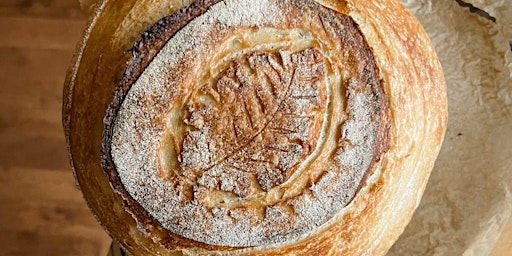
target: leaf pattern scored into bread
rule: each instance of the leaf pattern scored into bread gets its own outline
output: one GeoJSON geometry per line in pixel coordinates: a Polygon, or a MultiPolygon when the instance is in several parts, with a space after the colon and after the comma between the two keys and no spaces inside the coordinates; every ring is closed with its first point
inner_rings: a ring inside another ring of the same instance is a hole
{"type": "Polygon", "coordinates": [[[235,60],[216,80],[202,87],[191,99],[187,105],[189,113],[188,118],[184,121],[187,125],[187,131],[184,137],[181,153],[181,167],[184,177],[197,179],[198,185],[233,193],[241,197],[268,190],[283,183],[289,178],[293,171],[314,148],[319,134],[311,129],[321,126],[325,109],[326,95],[325,88],[326,64],[321,54],[313,48],[294,53],[284,50],[277,52],[255,52],[235,60]]]}

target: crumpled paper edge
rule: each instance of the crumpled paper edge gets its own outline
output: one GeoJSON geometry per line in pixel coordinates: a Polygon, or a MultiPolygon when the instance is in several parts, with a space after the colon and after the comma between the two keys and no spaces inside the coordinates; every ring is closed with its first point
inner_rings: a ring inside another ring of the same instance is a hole
{"type": "Polygon", "coordinates": [[[496,23],[470,12],[468,7],[462,7],[454,1],[404,0],[405,4],[415,15],[423,25],[433,41],[445,73],[448,87],[450,120],[444,144],[421,203],[411,222],[388,255],[488,255],[494,246],[512,213],[512,198],[511,194],[512,176],[512,55],[509,42],[512,38],[512,5],[509,0],[471,0],[466,2],[486,12],[496,19],[496,23]]]}

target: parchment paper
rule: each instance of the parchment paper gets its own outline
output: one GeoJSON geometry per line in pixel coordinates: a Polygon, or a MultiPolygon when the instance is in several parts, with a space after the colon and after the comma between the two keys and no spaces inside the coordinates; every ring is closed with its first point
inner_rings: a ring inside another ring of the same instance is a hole
{"type": "Polygon", "coordinates": [[[388,255],[487,255],[493,248],[512,212],[511,190],[512,180],[512,105],[511,52],[509,42],[512,38],[512,0],[479,0],[465,1],[485,11],[495,18],[496,23],[471,12],[468,7],[462,7],[454,0],[405,0],[404,2],[422,23],[434,44],[444,70],[448,88],[449,104],[449,125],[443,146],[421,203],[411,222],[388,255]]]}
{"type": "MultiPolygon", "coordinates": [[[[488,13],[496,22],[489,20],[471,12],[469,8],[460,6],[455,0],[403,0],[406,5],[422,23],[434,44],[444,70],[448,87],[450,120],[444,144],[422,201],[409,226],[388,254],[389,256],[416,255],[487,255],[494,246],[501,232],[512,213],[512,76],[512,55],[509,43],[512,38],[512,0],[466,0],[466,2],[488,13]]],[[[85,12],[91,12],[91,4],[98,0],[79,0],[85,12]]]]}

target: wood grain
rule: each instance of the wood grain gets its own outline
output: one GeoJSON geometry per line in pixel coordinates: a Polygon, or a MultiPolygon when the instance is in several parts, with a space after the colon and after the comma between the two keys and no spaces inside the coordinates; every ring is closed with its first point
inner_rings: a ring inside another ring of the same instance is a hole
{"type": "MultiPolygon", "coordinates": [[[[80,10],[78,1],[66,0],[1,0],[0,5],[0,204],[0,255],[107,255],[111,240],[95,220],[75,185],[67,157],[61,122],[61,110],[62,90],[65,74],[85,24],[85,17],[80,10]]],[[[512,255],[512,221],[510,221],[491,256],[512,255]]]]}
{"type": "Polygon", "coordinates": [[[92,215],[75,184],[69,163],[61,123],[62,88],[66,72],[78,41],[85,26],[85,17],[81,13],[78,2],[66,0],[3,0],[0,5],[0,178],[0,255],[107,255],[111,240],[92,215]]]}
{"type": "Polygon", "coordinates": [[[45,169],[32,169],[20,167],[2,168],[2,175],[0,181],[0,204],[4,206],[0,211],[0,219],[9,221],[2,221],[1,230],[4,235],[0,241],[0,248],[6,248],[5,255],[32,255],[35,251],[39,255],[106,255],[106,249],[111,241],[100,228],[82,199],[80,193],[74,186],[72,174],[68,172],[57,171],[45,169]]]}
{"type": "Polygon", "coordinates": [[[2,0],[0,3],[0,17],[29,17],[34,18],[36,17],[48,19],[65,19],[68,21],[74,19],[83,21],[84,17],[79,7],[78,0],[2,0]]]}

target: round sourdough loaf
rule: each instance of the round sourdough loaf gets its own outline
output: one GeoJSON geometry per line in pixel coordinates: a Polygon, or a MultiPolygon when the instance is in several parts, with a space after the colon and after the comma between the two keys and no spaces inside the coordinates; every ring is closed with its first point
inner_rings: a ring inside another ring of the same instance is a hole
{"type": "Polygon", "coordinates": [[[200,0],[194,1],[106,0],[98,3],[69,72],[64,91],[63,122],[76,179],[92,211],[111,236],[133,255],[230,254],[263,255],[383,255],[400,235],[418,204],[442,142],[447,120],[446,90],[441,68],[429,39],[417,21],[398,1],[272,0],[200,0]]]}

